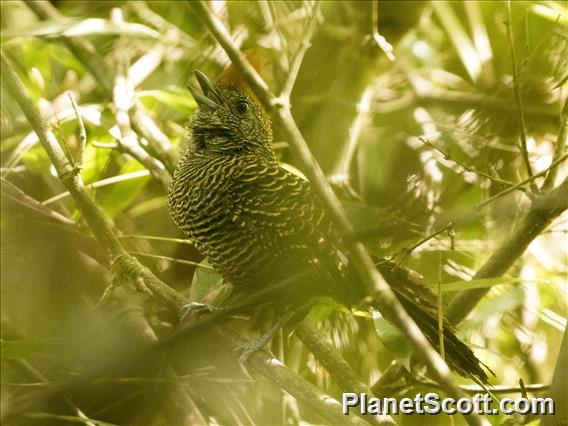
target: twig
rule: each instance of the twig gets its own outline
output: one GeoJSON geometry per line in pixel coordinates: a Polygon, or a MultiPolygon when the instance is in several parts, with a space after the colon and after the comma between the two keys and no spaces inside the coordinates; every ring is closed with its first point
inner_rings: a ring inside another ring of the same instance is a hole
{"type": "MultiPolygon", "coordinates": [[[[563,157],[568,141],[568,98],[567,98],[561,111],[558,135],[556,140],[552,163],[563,157]]],[[[541,191],[545,192],[553,188],[558,172],[558,168],[549,168],[549,171],[541,188],[541,191]]]]}
{"type": "Polygon", "coordinates": [[[496,177],[482,171],[478,170],[473,167],[466,164],[452,157],[449,153],[444,151],[424,138],[420,137],[419,136],[418,140],[428,146],[442,154],[445,159],[453,162],[457,164],[467,171],[478,175],[486,178],[492,181],[510,186],[514,185],[514,183],[510,181],[504,180],[498,177],[496,177]]]}
{"type": "MultiPolygon", "coordinates": [[[[375,267],[371,258],[363,244],[355,238],[355,233],[342,206],[330,187],[321,169],[313,157],[291,114],[289,105],[279,102],[259,75],[235,46],[228,32],[203,2],[198,2],[196,6],[211,32],[232,60],[233,64],[240,72],[267,110],[273,111],[276,119],[298,157],[302,159],[308,176],[316,192],[322,200],[328,214],[339,230],[344,239],[344,243],[352,263],[369,295],[372,294],[382,314],[404,333],[413,347],[416,354],[424,360],[436,378],[444,387],[448,394],[458,398],[465,396],[455,383],[448,367],[429,343],[413,320],[406,312],[388,285],[375,267]]],[[[476,415],[470,415],[465,418],[471,424],[488,424],[484,419],[476,415]]]]}
{"type": "MultiPolygon", "coordinates": [[[[514,91],[518,115],[519,121],[519,132],[521,143],[521,153],[527,172],[529,178],[532,177],[532,169],[528,154],[526,134],[526,128],[524,112],[523,108],[520,77],[516,58],[512,26],[511,1],[507,0],[507,19],[506,24],[508,37],[510,45],[513,73],[513,79],[514,91]]],[[[531,182],[531,188],[535,193],[538,190],[537,185],[531,182]]]]}
{"type": "Polygon", "coordinates": [[[379,9],[379,0],[372,0],[372,36],[373,40],[377,43],[378,47],[383,51],[388,59],[392,62],[397,59],[393,53],[393,47],[384,37],[380,35],[378,28],[379,14],[378,7],[379,9]]]}
{"type": "Polygon", "coordinates": [[[282,88],[280,97],[284,99],[289,99],[292,91],[301,65],[305,54],[308,48],[311,46],[310,41],[320,19],[319,12],[320,14],[319,6],[319,2],[317,2],[312,6],[311,15],[309,19],[308,25],[297,52],[295,54],[291,62],[290,69],[282,88]]]}
{"type": "Polygon", "coordinates": [[[352,196],[356,198],[360,198],[349,183],[349,171],[352,164],[361,135],[365,127],[369,120],[369,115],[371,102],[374,95],[374,87],[371,82],[363,92],[357,106],[357,114],[349,130],[347,143],[343,148],[342,153],[338,158],[338,163],[330,177],[330,181],[335,185],[347,191],[352,196]]]}
{"type": "Polygon", "coordinates": [[[83,155],[86,147],[87,137],[85,127],[82,119],[79,112],[77,104],[71,92],[68,92],[67,94],[71,103],[71,104],[76,116],[79,129],[79,148],[76,163],[77,167],[81,167],[83,160],[83,155]]]}
{"type": "Polygon", "coordinates": [[[76,222],[54,210],[50,209],[35,199],[31,197],[5,178],[1,177],[0,179],[2,184],[2,192],[14,201],[22,204],[63,224],[75,226],[76,222]]]}
{"type": "MultiPolygon", "coordinates": [[[[134,158],[148,169],[152,175],[162,186],[167,193],[171,177],[163,164],[148,154],[138,143],[136,135],[132,130],[128,111],[132,108],[134,96],[134,86],[130,78],[128,77],[124,55],[121,42],[119,43],[114,54],[117,66],[113,88],[113,101],[115,108],[115,114],[116,120],[121,136],[118,140],[120,149],[134,158]]],[[[113,23],[119,26],[122,22],[122,11],[118,8],[113,8],[111,19],[113,23]]]]}
{"type": "Polygon", "coordinates": [[[304,320],[295,328],[295,334],[315,356],[317,360],[323,364],[342,390],[357,393],[364,393],[371,395],[370,389],[358,378],[356,373],[353,369],[341,355],[335,347],[320,337],[320,333],[308,320],[304,320]]]}
{"type": "MultiPolygon", "coordinates": [[[[280,387],[284,388],[297,399],[303,401],[308,401],[311,408],[329,424],[360,425],[367,425],[370,424],[355,415],[348,416],[341,414],[341,404],[336,400],[323,392],[315,386],[307,381],[298,381],[296,377],[279,361],[270,357],[263,351],[257,351],[250,358],[249,362],[251,366],[280,387]]],[[[220,342],[229,342],[231,347],[237,347],[241,342],[237,341],[233,335],[228,333],[219,327],[213,327],[212,332],[217,335],[220,342]]]]}

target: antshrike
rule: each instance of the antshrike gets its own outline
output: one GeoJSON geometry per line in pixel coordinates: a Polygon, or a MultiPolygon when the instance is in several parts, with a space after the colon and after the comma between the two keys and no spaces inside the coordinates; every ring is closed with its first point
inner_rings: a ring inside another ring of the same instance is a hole
{"type": "MultiPolygon", "coordinates": [[[[203,93],[190,88],[199,108],[189,121],[191,135],[188,147],[174,174],[169,193],[169,210],[175,222],[226,281],[232,284],[237,292],[244,295],[260,292],[277,303],[298,304],[318,295],[328,295],[349,306],[357,297],[356,275],[339,249],[340,238],[307,181],[281,167],[271,147],[273,139],[270,119],[254,95],[233,67],[229,67],[221,76],[216,84],[212,84],[201,72],[195,72],[203,93]]],[[[434,346],[439,346],[435,299],[432,293],[409,278],[404,269],[392,269],[391,263],[385,262],[379,267],[405,308],[434,346]]],[[[444,330],[446,358],[450,366],[459,373],[486,383],[487,376],[480,362],[466,345],[461,342],[445,323],[444,330]]]]}

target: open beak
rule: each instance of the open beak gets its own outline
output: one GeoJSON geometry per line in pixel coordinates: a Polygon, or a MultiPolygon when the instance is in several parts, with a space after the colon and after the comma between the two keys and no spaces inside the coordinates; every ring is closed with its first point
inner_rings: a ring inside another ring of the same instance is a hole
{"type": "Polygon", "coordinates": [[[188,89],[200,108],[205,107],[216,109],[221,107],[224,103],[219,95],[218,91],[210,80],[201,72],[196,70],[195,75],[197,79],[201,89],[203,93],[200,93],[199,91],[188,85],[188,89]]]}

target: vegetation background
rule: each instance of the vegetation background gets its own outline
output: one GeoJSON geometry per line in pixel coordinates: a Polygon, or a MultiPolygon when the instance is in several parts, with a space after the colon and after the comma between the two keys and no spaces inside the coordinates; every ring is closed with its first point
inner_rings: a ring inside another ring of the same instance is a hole
{"type": "MultiPolygon", "coordinates": [[[[253,50],[266,60],[262,73],[276,94],[290,81],[292,113],[313,154],[348,211],[358,233],[372,254],[391,257],[418,271],[429,283],[442,283],[445,310],[460,291],[479,287],[457,330],[495,374],[496,395],[521,397],[520,378],[531,396],[556,395],[559,415],[566,414],[566,350],[559,352],[566,327],[566,191],[565,175],[568,16],[565,1],[467,2],[229,2],[217,1],[208,6],[229,30],[238,47],[253,50]],[[492,277],[475,275],[500,253],[503,270],[492,277]],[[555,194],[536,216],[544,217],[540,228],[527,228],[538,201],[555,194]],[[287,78],[297,70],[297,80],[287,78]]],[[[131,351],[173,333],[177,319],[170,306],[125,272],[109,266],[108,252],[62,181],[10,89],[3,57],[1,102],[2,248],[2,419],[9,424],[288,424],[332,422],[312,405],[314,398],[264,377],[245,375],[227,346],[206,326],[150,355],[131,351]]],[[[84,189],[111,221],[123,247],[176,292],[194,301],[219,280],[168,217],[166,198],[168,180],[188,138],[184,123],[197,106],[184,86],[195,83],[191,73],[198,68],[213,79],[230,61],[209,32],[197,3],[170,1],[59,1],[45,2],[1,1],[2,50],[84,183],[84,189]]],[[[418,392],[443,391],[406,358],[406,346],[388,325],[322,303],[311,313],[322,340],[331,342],[363,382],[381,396],[413,396],[418,392]]],[[[322,394],[340,399],[342,389],[319,358],[296,337],[283,335],[272,344],[272,352],[297,376],[316,386],[322,394]]],[[[399,424],[463,424],[464,418],[441,416],[396,416],[399,424]]],[[[275,147],[284,162],[303,171],[303,167],[276,126],[275,147]]],[[[490,416],[490,423],[539,421],[530,417],[490,416]]]]}

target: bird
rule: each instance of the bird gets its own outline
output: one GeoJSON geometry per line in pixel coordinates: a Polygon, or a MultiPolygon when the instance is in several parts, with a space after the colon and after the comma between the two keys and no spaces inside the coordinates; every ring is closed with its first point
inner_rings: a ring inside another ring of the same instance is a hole
{"type": "MultiPolygon", "coordinates": [[[[357,276],[341,246],[341,236],[325,211],[322,202],[307,180],[281,165],[272,147],[273,135],[270,117],[236,68],[231,64],[214,83],[202,72],[194,71],[200,89],[188,87],[198,107],[188,121],[190,136],[186,150],[175,170],[168,193],[169,212],[175,223],[227,282],[231,284],[241,301],[258,294],[265,296],[255,299],[259,303],[271,301],[285,307],[306,306],[316,296],[327,296],[350,308],[365,296],[357,282],[357,276]]],[[[436,298],[426,287],[416,281],[408,271],[391,261],[377,261],[377,266],[407,311],[434,347],[439,348],[439,338],[436,298]]],[[[456,337],[448,322],[444,320],[444,336],[446,360],[453,370],[480,383],[488,383],[487,369],[464,343],[456,337]]]]}

